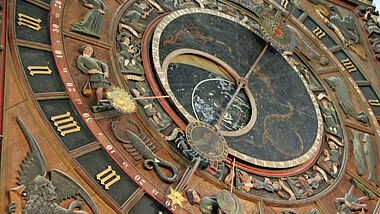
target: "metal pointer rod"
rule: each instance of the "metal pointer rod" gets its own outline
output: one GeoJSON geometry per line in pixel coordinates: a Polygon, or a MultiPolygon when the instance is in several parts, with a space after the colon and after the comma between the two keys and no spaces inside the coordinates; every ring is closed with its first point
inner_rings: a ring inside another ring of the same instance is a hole
{"type": "Polygon", "coordinates": [[[248,82],[249,77],[258,63],[261,59],[266,51],[270,44],[270,42],[268,41],[252,65],[250,69],[246,75],[240,79],[240,82],[237,89],[231,98],[225,110],[224,110],[215,126],[219,129],[222,121],[229,108],[232,104],[238,94],[244,85],[246,85],[248,82]]]}
{"type": "MultiPolygon", "coordinates": [[[[169,95],[165,95],[161,96],[156,96],[140,97],[134,97],[130,99],[135,100],[150,99],[157,99],[168,98],[172,97],[169,95]]],[[[111,101],[107,99],[104,99],[100,100],[100,102],[111,102],[111,101]]]]}
{"type": "Polygon", "coordinates": [[[276,38],[277,36],[281,36],[282,35],[281,28],[283,27],[284,23],[286,23],[290,16],[292,14],[296,7],[294,4],[291,9],[285,19],[281,24],[279,28],[274,28],[273,30],[275,33],[276,38]]]}
{"type": "MultiPolygon", "coordinates": [[[[237,95],[240,91],[243,86],[248,83],[248,79],[254,68],[261,59],[263,55],[267,49],[270,44],[269,40],[264,47],[260,54],[251,67],[249,71],[246,75],[245,77],[241,78],[240,84],[239,85],[237,89],[231,98],[226,108],[222,114],[221,115],[218,121],[215,126],[219,129],[220,127],[220,125],[225,115],[229,108],[232,104],[237,95]]],[[[290,16],[292,14],[296,7],[294,4],[291,9],[287,15],[285,19],[282,23],[279,28],[276,28],[274,29],[276,36],[281,36],[282,34],[281,29],[284,23],[286,23],[290,16]]]]}
{"type": "Polygon", "coordinates": [[[296,6],[295,7],[294,3],[291,9],[283,22],[284,23],[286,23],[290,16],[293,12],[295,10],[296,6]]]}
{"type": "Polygon", "coordinates": [[[176,187],[176,190],[179,190],[179,191],[184,189],[190,180],[190,179],[193,175],[194,173],[197,169],[200,163],[201,159],[201,157],[198,157],[195,163],[192,167],[190,171],[188,172],[183,180],[183,183],[178,186],[178,189],[176,187]]]}

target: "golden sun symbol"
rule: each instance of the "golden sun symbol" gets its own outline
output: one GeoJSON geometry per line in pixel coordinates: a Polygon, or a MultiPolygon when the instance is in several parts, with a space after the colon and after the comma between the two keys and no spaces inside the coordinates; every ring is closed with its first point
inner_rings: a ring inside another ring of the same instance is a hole
{"type": "Polygon", "coordinates": [[[125,90],[121,88],[112,86],[112,89],[106,93],[108,98],[110,101],[112,106],[116,109],[124,113],[128,114],[136,112],[137,108],[135,103],[130,94],[125,90]]]}
{"type": "Polygon", "coordinates": [[[172,205],[176,205],[177,204],[182,207],[183,207],[182,202],[187,200],[182,196],[182,192],[184,191],[177,191],[171,188],[170,189],[171,192],[167,197],[172,200],[172,205]]]}

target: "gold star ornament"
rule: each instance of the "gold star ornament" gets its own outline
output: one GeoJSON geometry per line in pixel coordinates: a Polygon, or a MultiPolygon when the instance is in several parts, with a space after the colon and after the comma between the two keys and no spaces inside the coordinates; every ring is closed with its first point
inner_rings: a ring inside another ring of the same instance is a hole
{"type": "Polygon", "coordinates": [[[136,107],[135,101],[132,98],[130,94],[125,90],[121,88],[117,87],[112,87],[112,89],[111,90],[107,92],[107,97],[110,101],[112,106],[116,109],[124,113],[128,114],[136,112],[137,108],[136,107]]]}
{"type": "Polygon", "coordinates": [[[177,191],[171,188],[170,189],[171,193],[168,196],[168,198],[172,200],[172,205],[176,205],[177,204],[183,208],[182,202],[187,200],[182,196],[183,190],[181,191],[177,191]]]}

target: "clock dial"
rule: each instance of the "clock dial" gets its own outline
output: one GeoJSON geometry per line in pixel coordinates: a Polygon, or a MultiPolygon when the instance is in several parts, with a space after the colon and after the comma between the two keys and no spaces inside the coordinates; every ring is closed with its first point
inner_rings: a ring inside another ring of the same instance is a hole
{"type": "MultiPolygon", "coordinates": [[[[260,53],[266,42],[254,29],[230,16],[206,9],[189,9],[176,12],[164,18],[157,27],[153,39],[153,56],[155,68],[165,91],[170,95],[174,104],[189,121],[200,120],[215,125],[237,87],[238,80],[246,75],[254,60],[260,53]],[[176,57],[184,54],[193,54],[214,62],[223,68],[223,76],[192,65],[177,62],[176,57]]],[[[232,106],[223,119],[221,130],[227,141],[230,148],[230,153],[256,165],[277,168],[296,166],[307,161],[316,154],[321,144],[323,128],[321,115],[316,100],[307,86],[305,81],[298,71],[294,70],[275,48],[269,47],[258,64],[245,87],[234,101],[232,106]]]]}
{"type": "Polygon", "coordinates": [[[305,0],[293,10],[294,1],[284,0],[251,1],[247,0],[140,0],[136,1],[104,0],[0,0],[0,11],[2,15],[1,86],[5,86],[4,114],[1,144],[1,165],[2,207],[13,213],[30,212],[31,207],[43,213],[54,213],[50,209],[69,210],[75,207],[73,212],[90,213],[202,213],[209,203],[218,205],[215,209],[225,213],[319,213],[356,212],[379,213],[380,207],[379,167],[380,101],[378,26],[375,11],[367,1],[305,0]],[[216,125],[229,100],[233,100],[220,125],[216,125]],[[42,195],[49,188],[48,198],[37,196],[33,184],[42,195]],[[231,99],[241,82],[245,83],[236,97],[231,99]],[[254,70],[247,81],[243,81],[252,66],[254,70]],[[86,66],[95,69],[87,74],[86,66]]]}
{"type": "Polygon", "coordinates": [[[203,122],[196,122],[190,123],[187,127],[186,132],[186,136],[188,144],[203,158],[210,161],[223,161],[227,156],[228,152],[228,147],[226,142],[222,135],[217,131],[215,127],[203,122]]]}
{"type": "Polygon", "coordinates": [[[260,28],[265,38],[266,39],[274,46],[280,49],[285,50],[292,50],[294,47],[296,42],[294,37],[292,37],[292,33],[287,25],[284,23],[279,22],[278,18],[271,16],[265,16],[263,17],[262,17],[259,23],[260,23],[260,28]]]}

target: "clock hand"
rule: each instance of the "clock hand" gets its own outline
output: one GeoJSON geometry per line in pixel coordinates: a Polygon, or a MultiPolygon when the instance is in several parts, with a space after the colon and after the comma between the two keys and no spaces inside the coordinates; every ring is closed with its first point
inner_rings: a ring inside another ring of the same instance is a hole
{"type": "Polygon", "coordinates": [[[215,126],[219,129],[222,121],[229,108],[230,107],[240,91],[248,82],[249,77],[258,63],[260,61],[267,49],[270,44],[269,40],[261,51],[259,55],[254,62],[251,67],[247,74],[238,81],[240,82],[238,86],[238,87],[232,96],[227,105],[227,106],[221,115],[218,121],[215,126]]]}
{"type": "MultiPolygon", "coordinates": [[[[254,67],[256,67],[257,63],[260,61],[264,54],[270,44],[269,40],[264,47],[256,60],[255,60],[247,74],[238,81],[240,82],[237,89],[231,98],[227,105],[226,109],[224,110],[215,126],[219,129],[222,121],[229,108],[230,107],[240,91],[243,87],[245,85],[249,82],[248,81],[250,75],[253,71],[254,67]]],[[[286,23],[290,16],[292,14],[296,7],[295,4],[294,4],[284,20],[281,24],[279,28],[274,28],[273,30],[275,33],[275,37],[280,36],[282,35],[281,28],[283,27],[284,23],[286,23]]]]}
{"type": "Polygon", "coordinates": [[[282,35],[281,28],[283,27],[284,23],[286,23],[290,16],[292,14],[296,7],[295,6],[294,4],[291,9],[285,19],[281,24],[279,28],[274,28],[273,30],[275,33],[276,38],[277,36],[281,36],[282,35]]]}
{"type": "Polygon", "coordinates": [[[282,34],[281,29],[284,23],[281,23],[280,27],[278,28],[274,28],[273,30],[275,33],[276,38],[277,36],[281,36],[282,34]]]}
{"type": "Polygon", "coordinates": [[[140,97],[134,97],[131,99],[135,100],[150,99],[156,99],[169,98],[172,96],[168,95],[164,95],[162,96],[154,96],[140,97]]]}

